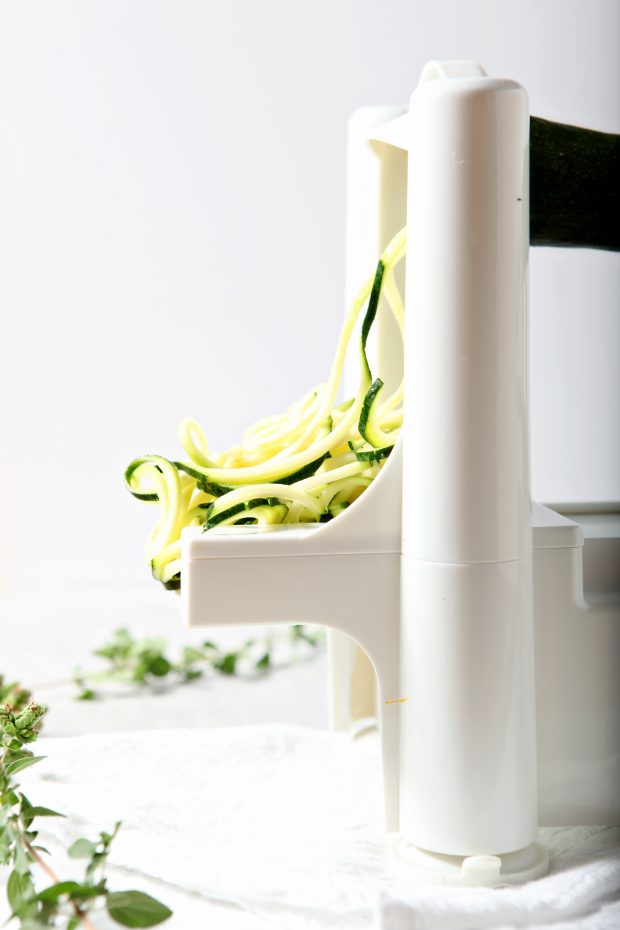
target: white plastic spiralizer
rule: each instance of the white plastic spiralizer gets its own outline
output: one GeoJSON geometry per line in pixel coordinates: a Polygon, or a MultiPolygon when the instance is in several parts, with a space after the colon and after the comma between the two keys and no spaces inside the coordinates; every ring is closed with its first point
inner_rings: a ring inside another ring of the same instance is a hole
{"type": "MultiPolygon", "coordinates": [[[[407,224],[405,371],[405,417],[401,437],[378,477],[353,505],[326,525],[185,529],[182,544],[182,608],[188,625],[304,623],[330,627],[331,720],[337,729],[377,712],[382,734],[386,821],[395,859],[417,880],[454,884],[495,885],[527,881],[547,871],[547,852],[536,842],[539,825],[620,824],[620,514],[618,508],[582,507],[583,513],[560,512],[530,501],[528,384],[529,114],[527,94],[517,83],[488,77],[472,62],[429,63],[407,109],[369,108],[354,115],[350,127],[347,279],[351,289],[363,279],[391,237],[407,224]]],[[[398,383],[404,360],[389,318],[379,322],[376,347],[379,369],[398,383]]]]}

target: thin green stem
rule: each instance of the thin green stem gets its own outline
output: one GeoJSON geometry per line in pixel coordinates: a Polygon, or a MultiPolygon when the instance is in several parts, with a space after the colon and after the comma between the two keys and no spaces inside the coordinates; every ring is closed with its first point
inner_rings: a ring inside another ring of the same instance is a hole
{"type": "MultiPolygon", "coordinates": [[[[59,884],[59,878],[49,865],[32,845],[26,837],[21,837],[24,847],[32,858],[47,875],[54,884],[59,884]]],[[[88,917],[75,902],[71,902],[71,906],[75,916],[86,930],[96,930],[88,917]]]]}

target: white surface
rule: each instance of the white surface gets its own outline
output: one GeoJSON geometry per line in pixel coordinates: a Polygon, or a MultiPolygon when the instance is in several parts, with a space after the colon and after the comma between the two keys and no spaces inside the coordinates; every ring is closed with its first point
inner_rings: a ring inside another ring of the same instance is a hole
{"type": "Polygon", "coordinates": [[[125,874],[112,873],[115,888],[136,886],[145,875],[158,881],[157,893],[165,902],[169,887],[194,896],[193,923],[169,922],[169,929],[187,930],[191,926],[215,926],[221,904],[269,918],[268,926],[297,930],[308,927],[336,926],[344,919],[350,927],[371,926],[376,889],[384,871],[379,767],[372,763],[378,748],[376,742],[357,746],[352,758],[346,736],[334,741],[327,733],[288,727],[261,727],[192,731],[181,728],[175,731],[42,741],[40,749],[49,756],[40,772],[23,781],[25,789],[45,803],[73,814],[69,820],[45,823],[45,844],[54,836],[68,841],[73,835],[111,826],[118,817],[125,823],[110,861],[125,874]]]}
{"type": "Polygon", "coordinates": [[[545,831],[542,838],[552,849],[552,876],[518,890],[410,892],[406,878],[390,874],[382,828],[378,741],[368,736],[351,743],[350,738],[294,727],[270,726],[227,729],[183,730],[41,740],[40,748],[49,758],[21,777],[31,799],[72,813],[68,820],[45,821],[42,842],[53,849],[79,835],[89,835],[121,818],[124,824],[111,854],[110,886],[117,889],[132,887],[148,889],[177,909],[168,930],[185,930],[195,926],[295,930],[376,928],[378,895],[408,900],[408,905],[385,903],[382,921],[383,930],[526,926],[588,916],[590,929],[612,925],[603,921],[620,892],[620,834],[618,830],[545,831]]]}
{"type": "Polygon", "coordinates": [[[541,830],[540,838],[550,851],[551,871],[545,878],[518,888],[490,891],[469,889],[460,892],[430,889],[383,896],[379,930],[477,930],[511,930],[518,927],[526,927],[530,930],[615,930],[620,920],[620,830],[603,828],[596,829],[574,828],[541,830]]]}
{"type": "MultiPolygon", "coordinates": [[[[289,666],[253,682],[216,677],[168,691],[155,690],[113,697],[93,704],[72,701],[72,687],[48,681],[65,678],[77,664],[88,665],[89,652],[123,621],[138,635],[164,635],[173,653],[184,643],[210,636],[220,642],[246,636],[246,630],[182,630],[176,600],[153,585],[142,591],[101,591],[2,599],[2,670],[36,687],[36,695],[52,705],[38,749],[49,759],[24,773],[21,781],[33,801],[69,812],[67,821],[43,821],[45,840],[58,862],[59,842],[108,827],[120,816],[125,824],[113,851],[110,886],[117,889],[137,887],[157,895],[176,910],[169,930],[208,926],[224,930],[319,930],[375,927],[376,899],[381,890],[412,898],[406,882],[388,880],[378,735],[353,740],[321,731],[325,724],[325,668],[323,655],[289,666]]],[[[604,915],[618,916],[602,898],[620,895],[620,829],[544,830],[541,836],[552,852],[552,877],[517,893],[495,892],[455,897],[421,891],[415,897],[416,916],[407,904],[406,926],[455,928],[522,926],[588,914],[588,930],[615,926],[604,915]],[[544,899],[542,911],[532,904],[544,899]]],[[[61,874],[75,874],[75,862],[65,867],[60,859],[61,874]]]]}
{"type": "MultiPolygon", "coordinates": [[[[130,458],[144,452],[176,453],[176,423],[187,414],[202,420],[215,448],[233,441],[255,417],[277,411],[325,377],[343,314],[346,122],[356,107],[371,104],[405,104],[427,58],[469,57],[482,61],[490,73],[515,79],[528,89],[534,114],[620,131],[620,7],[615,0],[523,0],[518,4],[491,0],[353,0],[304,2],[240,0],[233,5],[209,0],[61,0],[3,5],[0,14],[0,217],[0,304],[4,316],[0,389],[5,399],[0,474],[3,489],[2,584],[66,580],[70,553],[72,579],[142,578],[141,546],[153,514],[124,493],[120,474],[130,458]],[[274,338],[289,346],[271,367],[274,338]],[[87,526],[90,542],[76,550],[75,539],[87,526]],[[31,565],[33,533],[37,538],[37,566],[31,565]]],[[[540,499],[620,498],[618,255],[541,249],[532,256],[533,492],[540,499]]]]}

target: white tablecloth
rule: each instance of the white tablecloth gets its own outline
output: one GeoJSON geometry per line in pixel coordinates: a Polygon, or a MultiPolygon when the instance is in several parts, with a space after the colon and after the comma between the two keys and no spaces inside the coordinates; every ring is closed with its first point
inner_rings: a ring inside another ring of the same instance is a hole
{"type": "Polygon", "coordinates": [[[54,852],[79,835],[92,835],[122,818],[124,825],[113,847],[110,883],[113,888],[136,887],[152,891],[176,910],[169,930],[191,930],[195,927],[278,928],[305,930],[380,927],[384,930],[440,928],[444,930],[529,926],[605,928],[620,925],[620,831],[616,829],[546,830],[541,836],[552,852],[552,875],[522,888],[491,891],[411,890],[390,873],[382,824],[379,748],[377,734],[353,739],[301,727],[265,725],[229,728],[185,729],[41,739],[40,749],[49,759],[22,774],[24,788],[37,802],[71,813],[67,820],[44,820],[43,842],[54,852]]]}
{"type": "MultiPolygon", "coordinates": [[[[262,930],[268,928],[299,930],[377,928],[395,930],[536,927],[597,930],[620,927],[620,830],[608,828],[543,831],[542,839],[551,850],[551,876],[520,889],[489,891],[412,891],[390,872],[382,823],[382,794],[378,734],[354,738],[325,732],[325,657],[317,657],[279,670],[258,682],[212,678],[187,687],[112,697],[99,703],[76,704],[65,678],[114,627],[124,623],[138,634],[166,635],[172,648],[216,634],[180,629],[175,602],[160,595],[144,597],[125,592],[74,593],[70,596],[33,595],[5,605],[1,670],[36,686],[37,696],[52,706],[38,749],[49,758],[19,776],[32,801],[68,812],[67,820],[41,820],[43,844],[50,848],[63,877],[74,876],[79,863],[63,861],[62,845],[124,821],[110,860],[110,887],[148,890],[175,909],[168,930],[262,930]]],[[[111,926],[103,914],[94,921],[99,928],[111,926]]]]}

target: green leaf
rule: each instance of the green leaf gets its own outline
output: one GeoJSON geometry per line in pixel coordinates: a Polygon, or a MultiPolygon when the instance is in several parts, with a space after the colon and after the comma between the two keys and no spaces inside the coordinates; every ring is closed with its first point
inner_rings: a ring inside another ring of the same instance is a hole
{"type": "Polygon", "coordinates": [[[133,670],[132,677],[135,682],[141,683],[145,682],[148,671],[148,665],[144,661],[140,661],[133,670]]]}
{"type": "Polygon", "coordinates": [[[106,857],[107,856],[101,853],[95,853],[88,864],[86,870],[86,876],[89,881],[93,879],[98,869],[104,864],[106,857]]]}
{"type": "Polygon", "coordinates": [[[223,674],[228,675],[234,675],[236,671],[237,659],[238,657],[236,653],[227,653],[222,659],[215,663],[215,668],[223,674]]]}
{"type": "Polygon", "coordinates": [[[29,876],[20,874],[16,871],[12,871],[9,876],[6,889],[8,902],[13,912],[17,911],[22,902],[22,882],[29,876]]]}
{"type": "Polygon", "coordinates": [[[30,857],[23,846],[21,841],[16,843],[14,851],[14,864],[15,870],[21,875],[29,874],[31,863],[30,857]]]}
{"type": "Polygon", "coordinates": [[[105,894],[105,885],[101,883],[97,885],[85,884],[70,880],[56,883],[44,889],[37,895],[37,899],[41,902],[47,904],[56,904],[61,897],[66,895],[71,901],[80,902],[100,896],[105,894]]]}
{"type": "Polygon", "coordinates": [[[75,881],[63,881],[52,885],[42,890],[37,896],[38,900],[45,903],[56,903],[60,897],[64,895],[71,895],[74,891],[80,887],[79,883],[75,881]]]}
{"type": "Polygon", "coordinates": [[[148,671],[152,674],[158,677],[163,677],[171,671],[172,665],[168,659],[164,656],[158,655],[149,660],[148,665],[148,671]]]}
{"type": "Polygon", "coordinates": [[[65,817],[66,815],[43,806],[35,806],[28,809],[27,815],[30,819],[38,816],[43,817],[65,817]]]}
{"type": "Polygon", "coordinates": [[[265,670],[270,667],[271,661],[270,653],[266,652],[256,663],[256,668],[260,670],[265,670]]]}
{"type": "Polygon", "coordinates": [[[204,655],[202,651],[192,646],[185,646],[183,650],[183,662],[188,663],[200,662],[204,660],[204,655]]]}
{"type": "Polygon", "coordinates": [[[72,901],[78,903],[97,897],[103,896],[107,894],[105,880],[103,880],[96,884],[97,885],[82,883],[70,895],[72,901]]]}
{"type": "Polygon", "coordinates": [[[100,839],[106,850],[117,835],[122,825],[122,821],[115,821],[115,824],[111,833],[104,831],[100,832],[100,839]]]}
{"type": "Polygon", "coordinates": [[[138,928],[152,927],[165,921],[172,915],[172,911],[166,906],[152,897],[140,891],[109,892],[106,899],[107,911],[112,919],[124,926],[138,928]]]}
{"type": "Polygon", "coordinates": [[[35,889],[29,872],[24,873],[20,873],[15,870],[9,875],[6,891],[9,904],[13,912],[18,913],[24,904],[32,900],[35,895],[35,889]]]}
{"type": "Polygon", "coordinates": [[[29,756],[31,757],[19,758],[7,764],[5,767],[7,774],[12,775],[16,774],[26,768],[46,758],[45,756],[35,757],[37,756],[29,756]]]}
{"type": "Polygon", "coordinates": [[[68,855],[72,858],[89,858],[96,852],[96,844],[85,838],[79,838],[67,849],[68,855]]]}
{"type": "Polygon", "coordinates": [[[76,697],[76,700],[83,701],[92,701],[97,699],[97,694],[92,688],[88,687],[84,687],[81,691],[76,697]]]}

